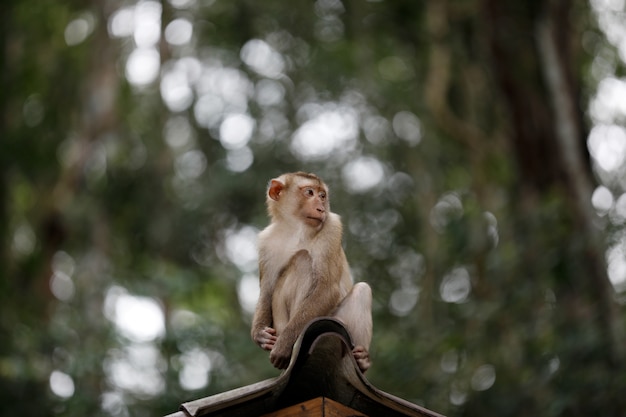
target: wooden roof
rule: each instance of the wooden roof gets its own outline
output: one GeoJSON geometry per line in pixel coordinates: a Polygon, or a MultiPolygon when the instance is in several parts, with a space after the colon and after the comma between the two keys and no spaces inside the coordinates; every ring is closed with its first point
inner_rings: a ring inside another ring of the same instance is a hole
{"type": "Polygon", "coordinates": [[[352,343],[348,332],[340,322],[331,318],[320,318],[309,323],[294,345],[290,366],[277,377],[250,385],[182,404],[179,411],[166,417],[237,416],[259,416],[286,408],[302,402],[321,397],[328,398],[369,416],[387,416],[444,417],[439,414],[377,389],[368,382],[351,354],[345,354],[352,351],[352,343]]]}

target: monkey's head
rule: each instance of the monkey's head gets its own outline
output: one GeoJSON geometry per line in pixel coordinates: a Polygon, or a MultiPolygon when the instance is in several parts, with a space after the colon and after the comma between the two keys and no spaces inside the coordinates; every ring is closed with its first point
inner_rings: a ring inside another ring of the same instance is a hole
{"type": "Polygon", "coordinates": [[[267,204],[269,213],[274,221],[286,221],[290,223],[297,222],[318,229],[322,228],[330,210],[327,186],[320,178],[313,174],[301,172],[284,174],[270,181],[267,193],[267,204]]]}

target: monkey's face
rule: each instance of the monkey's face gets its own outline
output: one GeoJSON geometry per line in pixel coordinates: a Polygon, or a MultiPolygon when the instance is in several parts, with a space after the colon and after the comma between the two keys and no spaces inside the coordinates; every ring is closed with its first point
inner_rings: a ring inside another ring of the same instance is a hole
{"type": "Polygon", "coordinates": [[[308,225],[317,228],[321,228],[325,221],[329,210],[328,194],[326,188],[320,184],[307,183],[299,186],[299,217],[308,225]]]}
{"type": "Polygon", "coordinates": [[[327,186],[320,178],[313,174],[299,172],[285,174],[271,180],[268,188],[267,197],[268,211],[272,217],[272,221],[280,222],[280,224],[301,225],[312,228],[317,231],[321,230],[330,212],[327,186]]]}

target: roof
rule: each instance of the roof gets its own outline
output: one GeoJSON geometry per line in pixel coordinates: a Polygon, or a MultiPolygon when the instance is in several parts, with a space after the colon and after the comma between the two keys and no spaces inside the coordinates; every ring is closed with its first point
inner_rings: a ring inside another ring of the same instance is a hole
{"type": "Polygon", "coordinates": [[[182,404],[179,411],[166,417],[236,416],[262,415],[319,397],[325,397],[370,416],[391,416],[444,417],[439,414],[377,389],[369,383],[359,368],[353,356],[345,353],[351,352],[353,346],[350,336],[344,326],[337,320],[330,318],[319,318],[309,323],[294,345],[292,358],[288,368],[277,377],[239,388],[182,404]]]}

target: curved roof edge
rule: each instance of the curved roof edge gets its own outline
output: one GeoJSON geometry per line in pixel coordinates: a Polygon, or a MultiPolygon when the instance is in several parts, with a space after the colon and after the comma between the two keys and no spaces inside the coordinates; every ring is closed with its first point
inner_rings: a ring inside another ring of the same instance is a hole
{"type": "Polygon", "coordinates": [[[325,397],[370,416],[393,416],[444,417],[439,414],[377,389],[369,383],[359,368],[351,352],[353,345],[349,334],[341,322],[333,318],[322,317],[310,322],[299,337],[294,345],[291,361],[288,368],[277,377],[260,382],[182,404],[179,411],[166,417],[181,417],[261,415],[282,409],[298,403],[319,397],[325,397]]]}

